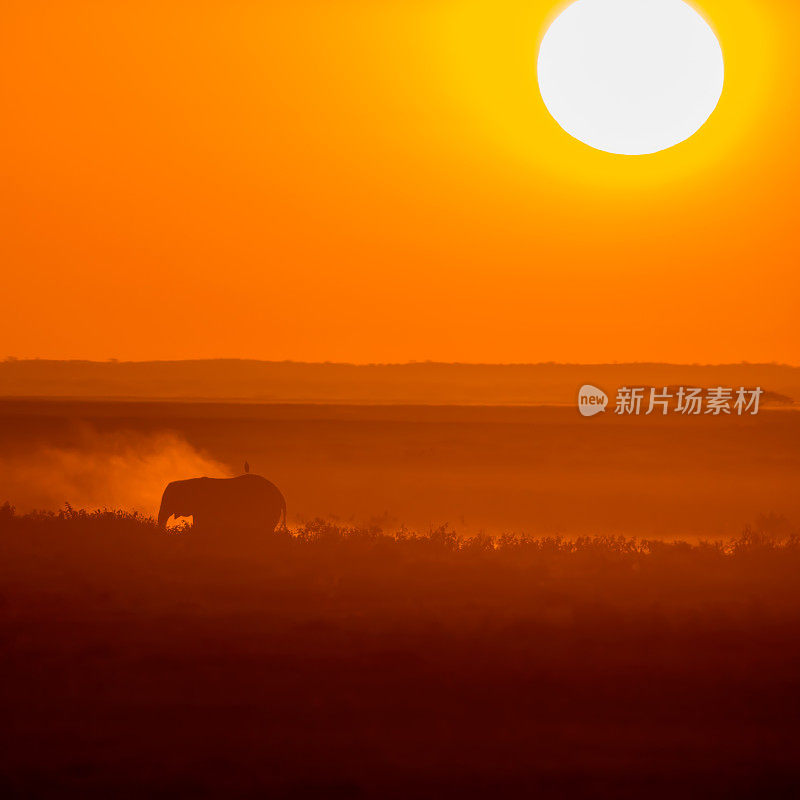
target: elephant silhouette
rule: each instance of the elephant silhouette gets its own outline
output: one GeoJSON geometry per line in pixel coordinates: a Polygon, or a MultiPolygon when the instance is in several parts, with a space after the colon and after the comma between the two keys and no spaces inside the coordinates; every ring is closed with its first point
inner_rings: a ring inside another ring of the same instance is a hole
{"type": "Polygon", "coordinates": [[[164,490],[158,514],[158,526],[165,527],[170,517],[193,517],[193,531],[202,532],[211,529],[227,531],[273,532],[280,521],[286,522],[286,502],[280,490],[268,480],[255,474],[244,474],[236,477],[222,479],[203,477],[170,482],[164,490]]]}

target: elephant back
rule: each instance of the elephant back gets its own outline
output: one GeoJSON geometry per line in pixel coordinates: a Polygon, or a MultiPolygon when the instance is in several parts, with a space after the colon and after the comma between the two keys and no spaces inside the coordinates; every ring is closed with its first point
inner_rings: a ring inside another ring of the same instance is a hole
{"type": "Polygon", "coordinates": [[[282,494],[275,484],[261,476],[253,474],[244,474],[234,478],[224,479],[219,483],[218,509],[219,521],[237,529],[254,529],[271,532],[275,529],[285,511],[285,501],[282,494]]]}

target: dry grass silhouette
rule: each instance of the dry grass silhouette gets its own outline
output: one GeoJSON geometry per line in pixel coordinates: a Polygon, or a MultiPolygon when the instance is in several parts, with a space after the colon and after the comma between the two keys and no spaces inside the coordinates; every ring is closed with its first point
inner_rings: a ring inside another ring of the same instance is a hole
{"type": "Polygon", "coordinates": [[[798,788],[796,737],[800,708],[800,541],[779,518],[765,518],[728,543],[645,542],[624,538],[460,538],[445,528],[422,534],[343,527],[320,520],[257,542],[197,541],[190,532],[164,534],[147,518],[114,511],[16,514],[6,505],[0,513],[3,661],[0,784],[7,796],[74,796],[379,797],[511,796],[674,797],[786,796],[798,788]]]}

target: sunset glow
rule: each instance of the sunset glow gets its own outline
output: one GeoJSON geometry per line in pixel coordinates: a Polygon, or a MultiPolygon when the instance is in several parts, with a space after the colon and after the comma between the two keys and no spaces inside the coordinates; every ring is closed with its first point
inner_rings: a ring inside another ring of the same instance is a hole
{"type": "Polygon", "coordinates": [[[535,64],[542,37],[567,4],[546,0],[467,0],[457,3],[346,2],[50,3],[15,0],[6,6],[0,37],[3,175],[0,200],[6,224],[0,247],[8,303],[0,320],[1,356],[118,359],[228,357],[369,362],[424,360],[487,362],[658,360],[690,362],[771,361],[798,363],[800,340],[796,324],[798,236],[794,209],[799,109],[790,101],[800,87],[800,65],[794,51],[800,30],[800,7],[780,0],[705,0],[694,4],[725,48],[725,87],[717,109],[695,135],[678,146],[644,158],[621,158],[582,145],[563,131],[540,98],[535,64]]]}
{"type": "Polygon", "coordinates": [[[800,173],[800,1],[778,0],[4,0],[0,31],[0,638],[1,785],[7,798],[209,798],[544,800],[800,797],[797,699],[800,695],[800,269],[797,184],[800,173]]]}

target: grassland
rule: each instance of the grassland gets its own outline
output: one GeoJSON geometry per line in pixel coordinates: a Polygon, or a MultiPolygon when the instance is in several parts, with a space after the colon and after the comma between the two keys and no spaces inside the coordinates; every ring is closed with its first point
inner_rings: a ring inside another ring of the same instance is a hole
{"type": "Polygon", "coordinates": [[[167,481],[201,475],[238,475],[246,458],[253,471],[272,480],[286,496],[290,523],[298,524],[321,517],[353,525],[408,526],[422,531],[449,523],[465,534],[523,532],[533,536],[621,535],[671,540],[730,539],[761,514],[776,513],[800,528],[800,412],[770,410],[753,417],[621,417],[612,413],[585,420],[572,408],[285,406],[219,403],[0,401],[0,503],[8,499],[20,509],[106,506],[155,513],[167,481]]]}
{"type": "Polygon", "coordinates": [[[238,541],[225,530],[201,542],[189,532],[165,535],[146,518],[115,512],[14,514],[7,505],[0,514],[0,563],[3,639],[0,786],[6,796],[43,797],[517,797],[789,797],[800,788],[797,748],[800,698],[800,539],[769,517],[728,542],[692,544],[610,537],[462,539],[445,527],[420,534],[313,522],[259,541],[238,541]]]}

